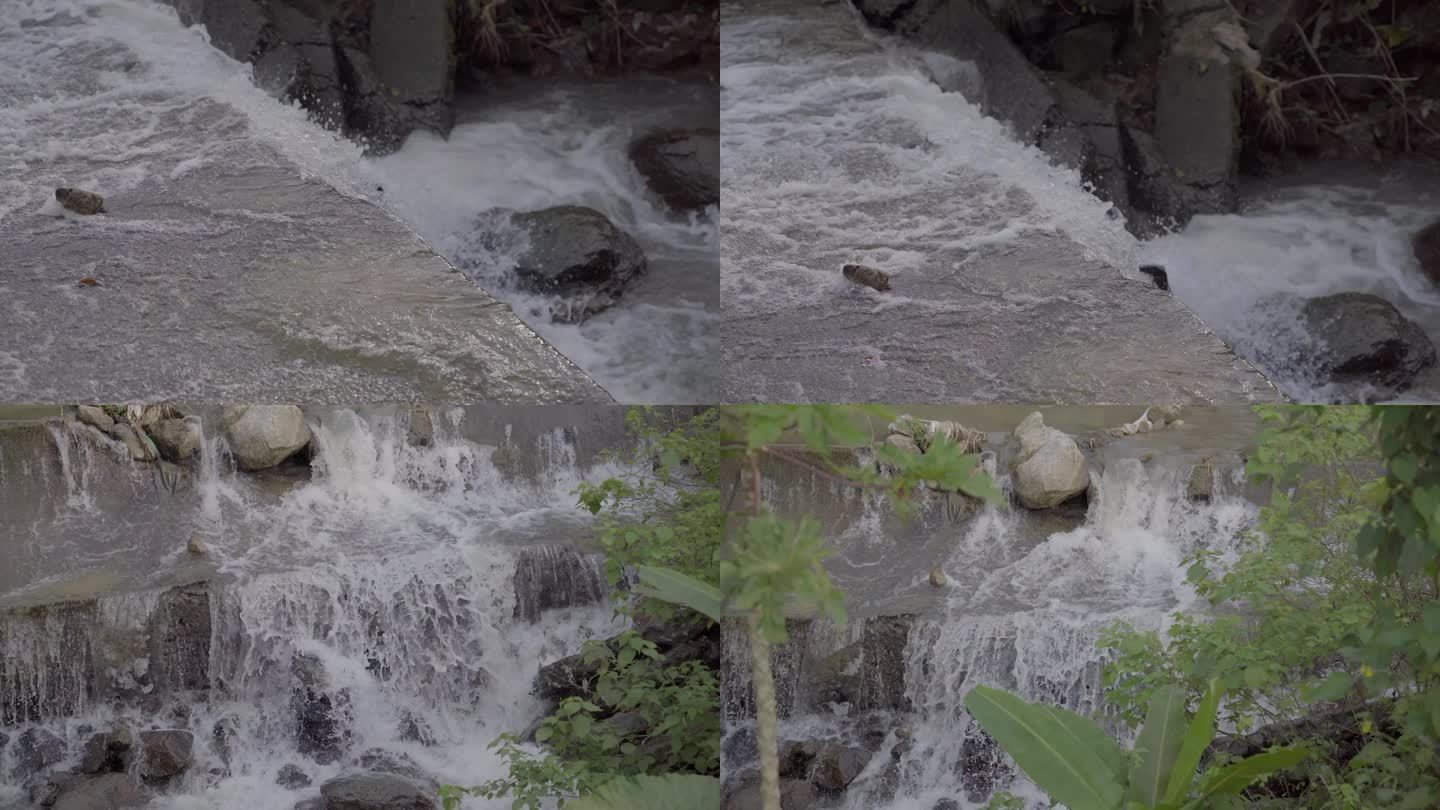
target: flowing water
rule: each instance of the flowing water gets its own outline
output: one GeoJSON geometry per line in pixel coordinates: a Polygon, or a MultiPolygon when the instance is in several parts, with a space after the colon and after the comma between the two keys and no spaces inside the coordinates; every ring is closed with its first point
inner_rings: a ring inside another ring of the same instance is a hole
{"type": "MultiPolygon", "coordinates": [[[[1239,213],[1196,217],[1180,232],[1148,242],[1141,248],[1141,260],[1166,266],[1171,290],[1231,345],[1297,401],[1326,401],[1337,394],[1351,398],[1362,392],[1335,392],[1303,374],[1316,342],[1299,324],[1300,300],[1344,292],[1372,293],[1389,301],[1440,345],[1440,289],[1420,272],[1411,241],[1415,232],[1440,216],[1440,166],[1417,164],[1382,170],[1371,167],[1324,167],[1251,190],[1239,213]]],[[[1440,369],[1431,368],[1401,398],[1420,402],[1440,400],[1440,369]]]]}
{"type": "Polygon", "coordinates": [[[722,8],[722,268],[724,392],[730,400],[1131,402],[1152,399],[1231,401],[1273,397],[1273,389],[1171,297],[1158,290],[1134,269],[1135,242],[1105,204],[1086,191],[1076,171],[1057,167],[958,92],[946,92],[932,77],[938,57],[870,33],[847,3],[822,4],[800,0],[746,0],[722,8]],[[853,261],[874,266],[894,276],[887,294],[844,281],[840,267],[853,261]]]}
{"type": "MultiPolygon", "coordinates": [[[[1228,558],[1256,517],[1255,496],[1239,477],[1239,459],[1252,442],[1258,425],[1241,409],[1186,413],[1186,428],[1110,441],[1087,454],[1092,462],[1088,505],[1032,512],[1012,505],[966,511],[951,497],[930,495],[910,522],[900,520],[882,499],[837,489],[826,481],[776,468],[767,471],[766,499],[782,512],[817,514],[837,555],[826,566],[847,596],[850,623],[838,629],[818,620],[798,632],[781,657],[777,678],[787,712],[780,729],[781,740],[830,740],[878,752],[846,792],[825,806],[859,810],[932,810],[948,799],[967,809],[983,807],[993,791],[1004,789],[1026,798],[1033,809],[1046,806],[1038,793],[985,738],[961,706],[965,695],[976,683],[1008,689],[1024,697],[1098,715],[1115,733],[1125,734],[1124,726],[1101,710],[1099,632],[1115,620],[1163,632],[1173,612],[1198,609],[1185,575],[1185,557],[1204,548],[1228,558]],[[828,657],[854,643],[862,646],[858,666],[864,688],[850,704],[832,703],[812,688],[828,657]],[[1213,457],[1215,496],[1206,502],[1189,499],[1187,486],[1193,466],[1213,457]],[[937,564],[949,580],[942,590],[930,586],[927,574],[937,564]],[[885,627],[901,626],[900,641],[884,641],[885,627]]],[[[733,776],[749,766],[752,753],[741,688],[732,674],[727,682],[727,772],[733,776]]],[[[1015,448],[1004,433],[991,433],[989,465],[1009,492],[1008,466],[1015,448]]],[[[1093,412],[1061,408],[1046,414],[1047,424],[1091,436],[1093,412]]],[[[1112,427],[1137,415],[1116,407],[1108,420],[1112,427]]],[[[985,426],[959,408],[946,416],[985,426]]],[[[1010,425],[1024,415],[1012,409],[1010,425]]]]}
{"type": "Polygon", "coordinates": [[[718,129],[714,86],[679,83],[657,78],[614,82],[566,83],[523,81],[460,99],[455,127],[446,140],[426,132],[413,134],[399,153],[366,163],[378,187],[378,203],[400,216],[466,274],[513,305],[517,313],[622,402],[699,403],[715,401],[714,357],[718,347],[718,236],[715,210],[683,218],[671,214],[645,187],[626,154],[630,142],[654,129],[718,129]],[[581,205],[596,209],[638,240],[648,257],[648,272],[616,307],[577,326],[551,323],[544,297],[514,289],[511,271],[525,239],[509,227],[508,217],[490,215],[491,209],[535,210],[559,205],[581,205]]]}
{"type": "MultiPolygon", "coordinates": [[[[195,474],[156,494],[150,467],[113,458],[114,447],[90,428],[52,422],[30,430],[0,429],[3,498],[28,502],[34,513],[9,513],[5,553],[29,576],[0,582],[0,607],[30,606],[0,613],[0,711],[12,740],[32,725],[48,729],[70,743],[63,765],[77,761],[88,733],[118,719],[138,728],[179,727],[194,733],[196,760],[180,783],[150,806],[169,808],[281,808],[314,794],[322,780],[381,758],[405,762],[441,783],[476,784],[507,772],[488,745],[500,732],[522,732],[544,708],[528,691],[539,665],[575,652],[583,640],[617,632],[596,560],[573,545],[588,534],[589,514],[575,507],[574,486],[619,470],[594,452],[623,441],[622,411],[583,418],[531,408],[500,413],[459,409],[435,414],[435,440],[427,447],[407,442],[408,409],[309,411],[317,449],[309,468],[266,476],[234,473],[221,437],[210,436],[195,474]],[[332,720],[328,747],[297,731],[297,683],[317,684],[332,720]],[[315,785],[297,792],[275,783],[284,765],[299,765],[315,785]],[[192,536],[208,547],[200,562],[184,546],[192,536]],[[10,485],[23,470],[33,489],[10,485]]],[[[0,751],[0,808],[24,802],[12,744],[0,751]]],[[[465,807],[509,807],[476,798],[465,807]]]]}
{"type": "Polygon", "coordinates": [[[648,194],[624,153],[630,137],[660,126],[715,127],[714,90],[655,80],[609,85],[522,85],[481,98],[461,98],[457,128],[450,142],[419,134],[396,155],[375,160],[252,84],[251,69],[208,46],[203,29],[181,27],[174,10],[151,0],[15,0],[0,7],[0,299],[0,392],[12,400],[167,398],[335,401],[589,401],[606,395],[522,320],[539,329],[617,398],[660,402],[709,402],[705,368],[715,351],[716,269],[713,215],[672,220],[648,194]],[[507,251],[476,248],[477,234],[488,227],[492,243],[517,243],[506,219],[479,220],[490,209],[569,204],[597,207],[638,239],[650,256],[650,270],[619,306],[579,328],[550,325],[541,303],[508,287],[507,251]],[[67,216],[51,196],[58,185],[84,187],[106,196],[106,215],[67,216]],[[456,273],[415,238],[418,231],[470,278],[456,273]]]}

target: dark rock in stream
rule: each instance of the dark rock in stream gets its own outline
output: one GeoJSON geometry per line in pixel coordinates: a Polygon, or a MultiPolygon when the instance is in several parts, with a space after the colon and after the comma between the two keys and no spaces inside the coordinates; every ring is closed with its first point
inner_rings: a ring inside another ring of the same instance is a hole
{"type": "Polygon", "coordinates": [[[140,757],[139,774],[146,782],[165,782],[185,772],[193,762],[193,734],[183,730],[161,730],[157,731],[144,731],[139,734],[140,757]]]}
{"type": "Polygon", "coordinates": [[[17,781],[23,781],[27,776],[39,773],[66,758],[67,746],[63,739],[45,728],[33,727],[26,730],[17,737],[10,752],[11,776],[17,781]]]}
{"type": "Polygon", "coordinates": [[[1440,289],[1440,220],[1436,220],[1416,234],[1413,240],[1413,250],[1419,264],[1421,272],[1440,289]]]}
{"type": "Polygon", "coordinates": [[[338,777],[325,782],[321,788],[325,810],[434,810],[438,806],[432,794],[408,779],[390,774],[362,773],[338,777]]]}
{"type": "Polygon", "coordinates": [[[678,211],[698,211],[720,203],[720,168],[718,131],[697,131],[660,132],[645,136],[632,144],[629,153],[631,159],[652,190],[661,197],[668,206],[678,211]]]}
{"type": "Polygon", "coordinates": [[[453,124],[454,32],[449,3],[405,0],[376,0],[365,3],[317,3],[291,0],[165,0],[178,9],[182,23],[206,26],[213,45],[233,58],[252,63],[257,84],[288,101],[297,101],[313,113],[318,122],[364,141],[374,153],[396,150],[412,130],[425,127],[445,135],[453,124]]]}
{"type": "Polygon", "coordinates": [[[429,775],[410,757],[403,753],[393,753],[380,748],[370,748],[359,756],[358,763],[362,768],[373,773],[388,774],[403,777],[433,792],[438,791],[440,785],[429,775]]]}
{"type": "Polygon", "coordinates": [[[108,732],[96,733],[86,742],[81,762],[78,769],[80,773],[91,774],[110,772],[124,773],[128,771],[134,746],[134,737],[129,728],[125,726],[118,726],[108,732]]]}
{"type": "Polygon", "coordinates": [[[275,783],[290,790],[297,790],[312,784],[312,779],[305,771],[293,764],[287,764],[280,769],[277,775],[275,783]]]}
{"type": "Polygon", "coordinates": [[[1311,299],[1305,302],[1301,315],[1307,333],[1320,344],[1318,360],[1319,371],[1328,381],[1343,385],[1376,385],[1376,398],[1385,399],[1409,388],[1418,373],[1436,364],[1436,351],[1422,328],[1402,315],[1391,303],[1375,295],[1351,292],[1311,299]]]}
{"type": "Polygon", "coordinates": [[[529,247],[516,263],[515,273],[520,284],[531,291],[560,297],[550,308],[552,320],[564,323],[581,323],[591,316],[617,304],[626,289],[646,271],[646,256],[634,238],[616,226],[603,213],[581,206],[559,206],[512,216],[512,225],[528,234],[529,247]]]}
{"type": "Polygon", "coordinates": [[[291,707],[295,718],[298,750],[321,764],[329,764],[339,760],[350,739],[350,703],[348,690],[332,690],[329,677],[322,662],[313,656],[301,654],[292,658],[291,669],[295,682],[291,695],[291,707]]]}
{"type": "Polygon", "coordinates": [[[124,773],[110,773],[90,777],[79,777],[67,783],[56,798],[52,810],[120,810],[124,808],[144,807],[149,802],[143,790],[124,773]]]}

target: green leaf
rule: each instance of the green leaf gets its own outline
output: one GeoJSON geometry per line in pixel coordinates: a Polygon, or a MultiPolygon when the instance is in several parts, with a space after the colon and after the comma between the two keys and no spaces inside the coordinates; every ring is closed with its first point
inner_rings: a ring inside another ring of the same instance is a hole
{"type": "Polygon", "coordinates": [[[1304,693],[1305,700],[1316,701],[1336,701],[1350,693],[1354,686],[1354,679],[1349,673],[1342,671],[1336,671],[1328,674],[1322,682],[1304,693]]]}
{"type": "Polygon", "coordinates": [[[1164,799],[1167,804],[1177,804],[1185,798],[1194,782],[1201,758],[1214,737],[1215,720],[1220,700],[1224,691],[1218,679],[1210,679],[1206,692],[1189,726],[1182,744],[1171,767],[1164,799]]]}
{"type": "Polygon", "coordinates": [[[722,613],[722,594],[720,589],[672,569],[641,565],[638,569],[640,583],[638,589],[643,595],[664,601],[685,606],[718,622],[722,613]]]}
{"type": "Polygon", "coordinates": [[[1125,792],[1118,780],[1122,775],[1107,771],[1106,758],[1090,747],[1095,733],[1075,734],[1078,723],[1091,723],[1078,715],[1068,722],[1056,721],[1054,713],[1066,710],[1028,704],[1017,696],[1003,690],[977,686],[966,695],[964,706],[981,727],[995,739],[1032,781],[1071,810],[1116,810],[1125,792]]]}
{"type": "Polygon", "coordinates": [[[1392,476],[1408,485],[1413,483],[1418,467],[1418,462],[1414,456],[1404,455],[1389,459],[1388,469],[1392,476]]]}
{"type": "Polygon", "coordinates": [[[1243,760],[1206,773],[1201,785],[1201,795],[1186,808],[1208,808],[1207,800],[1217,796],[1238,795],[1257,780],[1274,772],[1296,765],[1308,756],[1308,752],[1302,749],[1278,749],[1255,755],[1243,760]]]}
{"type": "Polygon", "coordinates": [[[1166,686],[1156,690],[1152,697],[1144,725],[1133,748],[1141,757],[1130,769],[1127,799],[1152,807],[1161,800],[1180,748],[1185,738],[1185,716],[1186,696],[1183,690],[1175,686],[1166,686]]]}
{"type": "Polygon", "coordinates": [[[617,779],[601,786],[589,795],[567,802],[568,810],[675,810],[680,807],[689,810],[719,810],[721,797],[719,778],[685,774],[667,774],[658,776],[639,776],[617,779]]]}

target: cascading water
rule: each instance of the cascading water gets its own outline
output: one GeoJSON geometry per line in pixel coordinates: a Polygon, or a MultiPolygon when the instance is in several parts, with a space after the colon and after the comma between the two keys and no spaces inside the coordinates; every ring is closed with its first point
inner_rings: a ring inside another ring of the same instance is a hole
{"type": "MultiPolygon", "coordinates": [[[[23,547],[54,542],[73,543],[68,559],[52,561],[48,589],[25,586],[0,595],[0,604],[28,606],[0,613],[0,741],[0,807],[30,807],[24,796],[38,764],[59,769],[80,763],[90,734],[116,725],[189,731],[196,761],[148,806],[166,808],[289,808],[331,777],[360,770],[401,772],[421,781],[473,785],[507,772],[488,744],[502,732],[522,733],[544,708],[529,691],[539,665],[576,652],[582,641],[621,629],[604,599],[608,589],[595,559],[572,544],[588,535],[589,513],[575,506],[574,487],[620,471],[576,446],[589,426],[496,431],[491,445],[464,438],[475,431],[459,408],[433,414],[433,437],[416,443],[406,409],[311,411],[314,457],[309,466],[272,476],[235,473],[222,437],[208,436],[193,479],[166,498],[164,523],[178,527],[167,550],[147,550],[151,568],[183,569],[187,534],[203,543],[205,567],[182,583],[157,587],[103,582],[99,592],[83,592],[91,564],[111,558],[126,532],[146,534],[152,519],[148,508],[91,510],[113,497],[109,455],[87,460],[76,450],[101,440],[94,429],[71,423],[46,431],[65,453],[52,477],[49,517],[15,540],[23,547]],[[60,477],[96,489],[82,497],[65,489],[60,477]],[[310,783],[276,782],[297,766],[310,783]],[[108,535],[88,531],[102,521],[124,527],[108,535]],[[66,594],[63,605],[46,598],[52,591],[66,594]],[[51,738],[64,743],[40,757],[51,738]]],[[[508,807],[511,800],[466,799],[465,807],[508,807]]],[[[614,433],[619,435],[622,411],[613,409],[614,433]]]]}
{"type": "MultiPolygon", "coordinates": [[[[505,398],[482,387],[499,366],[530,360],[518,337],[478,364],[488,347],[489,301],[432,259],[392,219],[404,220],[477,284],[501,298],[620,401],[665,403],[714,401],[709,365],[716,349],[717,271],[714,212],[686,218],[669,215],[629,162],[627,145],[654,129],[716,129],[714,87],[647,78],[609,84],[529,83],[459,102],[458,123],[449,140],[421,133],[395,155],[375,159],[254,85],[251,68],[211,47],[203,30],[183,28],[174,10],[154,0],[17,0],[0,7],[0,231],[14,256],[0,282],[0,316],[14,327],[15,345],[0,344],[0,388],[47,400],[47,392],[81,390],[29,355],[87,358],[98,335],[109,345],[141,345],[169,360],[162,368],[117,359],[100,382],[123,381],[116,399],[144,392],[215,399],[217,390],[256,399],[261,369],[265,396],[311,401],[475,400],[586,401],[594,394],[543,395],[547,380],[536,374],[537,393],[505,398]],[[494,208],[525,210],[570,204],[597,208],[641,243],[650,267],[617,306],[577,327],[552,324],[544,296],[518,293],[512,283],[513,251],[523,239],[494,208]],[[109,215],[93,217],[62,216],[52,192],[61,185],[92,189],[112,200],[109,215]],[[296,180],[311,177],[389,212],[390,217],[296,180]],[[76,287],[82,276],[100,280],[94,288],[76,287]],[[103,239],[103,256],[85,248],[103,239]],[[56,334],[55,322],[78,325],[56,334]]],[[[577,377],[541,346],[535,349],[548,374],[577,377]]]]}
{"type": "MultiPolygon", "coordinates": [[[[1237,443],[1180,432],[1114,440],[1091,452],[1091,484],[1084,514],[1071,506],[1033,511],[1011,504],[970,511],[955,508],[955,496],[926,495],[912,520],[900,521],[879,497],[837,490],[827,483],[777,474],[768,482],[766,499],[784,515],[794,510],[827,516],[825,530],[837,552],[826,566],[849,599],[851,621],[841,629],[819,620],[792,624],[793,638],[776,656],[776,678],[782,704],[780,739],[819,747],[827,768],[861,752],[847,786],[833,783],[816,806],[863,810],[957,810],[983,807],[994,792],[1007,789],[1035,808],[1047,806],[1041,795],[977,727],[961,706],[973,685],[984,684],[1095,716],[1122,737],[1129,733],[1104,706],[1098,640],[1101,628],[1118,621],[1163,632],[1176,611],[1201,609],[1185,576],[1184,558],[1205,548],[1228,560],[1257,515],[1238,473],[1237,443]],[[1209,472],[1212,494],[1207,500],[1191,497],[1191,475],[1197,464],[1209,472]],[[939,590],[930,584],[925,572],[938,561],[947,583],[939,590]],[[1204,464],[1206,457],[1230,459],[1224,463],[1204,464]]],[[[745,657],[738,636],[727,639],[726,779],[743,781],[753,764],[745,657]]],[[[1000,470],[1009,466],[1003,434],[991,434],[1000,470]]],[[[817,785],[837,772],[823,768],[812,773],[817,785]]]]}
{"type": "Polygon", "coordinates": [[[963,95],[976,81],[972,66],[869,31],[848,3],[819,4],[802,0],[750,0],[725,5],[722,15],[722,296],[726,305],[724,390],[734,401],[1054,401],[1079,402],[1209,398],[1245,401],[1267,389],[1179,304],[1153,287],[1134,267],[1135,242],[1109,207],[1087,191],[1077,170],[1058,167],[963,95]],[[856,261],[893,274],[891,291],[881,293],[846,282],[840,267],[856,261]],[[1153,372],[1172,368],[1183,386],[1153,372]],[[936,77],[938,72],[963,74],[964,82],[936,77]]]}
{"type": "Polygon", "coordinates": [[[715,210],[684,218],[670,214],[639,177],[628,156],[629,143],[651,131],[664,129],[717,128],[715,88],[656,78],[594,84],[527,81],[460,100],[456,125],[447,138],[416,132],[396,154],[366,162],[365,171],[382,190],[375,200],[411,225],[455,265],[482,286],[505,299],[534,328],[590,374],[619,401],[667,403],[715,401],[713,358],[718,348],[718,232],[715,210]],[[547,296],[516,290],[512,270],[528,240],[503,211],[529,211],[564,205],[595,208],[638,241],[648,257],[648,272],[616,307],[577,326],[551,322],[547,296]]]}
{"type": "MultiPolygon", "coordinates": [[[[1364,396],[1364,391],[1333,390],[1310,373],[1318,338],[1307,333],[1298,314],[1304,299],[1348,292],[1370,293],[1386,300],[1422,328],[1432,342],[1440,346],[1440,289],[1420,272],[1412,247],[1413,235],[1440,215],[1440,171],[1433,166],[1413,165],[1387,171],[1343,169],[1319,170],[1249,194],[1239,214],[1196,216],[1182,231],[1147,242],[1140,250],[1141,261],[1165,266],[1172,291],[1231,345],[1272,379],[1286,394],[1299,401],[1327,401],[1364,396]]],[[[1440,394],[1440,371],[1431,368],[1400,399],[1433,402],[1440,394]]]]}

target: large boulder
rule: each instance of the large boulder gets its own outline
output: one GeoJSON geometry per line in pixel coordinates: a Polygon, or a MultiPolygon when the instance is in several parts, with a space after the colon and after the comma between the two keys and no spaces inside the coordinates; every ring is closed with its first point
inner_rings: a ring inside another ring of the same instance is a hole
{"type": "Polygon", "coordinates": [[[1413,249],[1421,271],[1435,285],[1440,286],[1440,219],[1438,219],[1418,232],[1413,239],[1413,249]]]}
{"type": "Polygon", "coordinates": [[[253,64],[256,83],[267,90],[307,108],[319,123],[355,137],[376,153],[396,150],[412,130],[423,127],[447,134],[453,123],[455,33],[451,4],[439,1],[383,0],[361,3],[319,3],[295,0],[165,0],[178,9],[182,23],[204,25],[213,45],[233,58],[253,64]]]}
{"type": "Polygon", "coordinates": [[[325,782],[321,788],[326,810],[435,810],[437,803],[429,791],[406,778],[389,774],[361,773],[338,777],[325,782]]]}
{"type": "Polygon", "coordinates": [[[1088,462],[1073,439],[1059,430],[1046,426],[1039,412],[1032,412],[1014,431],[1022,446],[1013,471],[1015,492],[1022,506],[1031,509],[1051,508],[1087,490],[1089,485],[1088,462]]]}
{"type": "Polygon", "coordinates": [[[646,271],[646,257],[638,243],[599,212],[582,206],[560,206],[512,216],[512,224],[527,234],[529,244],[516,263],[515,274],[521,285],[532,291],[559,297],[551,306],[551,316],[556,322],[577,323],[618,303],[625,290],[646,271]]]}
{"type": "Polygon", "coordinates": [[[545,610],[575,607],[603,602],[609,589],[597,557],[566,546],[549,544],[527,547],[520,550],[513,579],[513,587],[516,597],[514,616],[529,622],[537,621],[545,610]]]}
{"type": "Polygon", "coordinates": [[[134,745],[134,738],[128,727],[121,725],[109,731],[93,734],[85,745],[79,769],[80,773],[93,774],[112,772],[122,773],[128,770],[134,745]]]}
{"type": "Polygon", "coordinates": [[[222,418],[222,426],[233,457],[240,468],[249,471],[273,467],[307,446],[311,439],[311,432],[300,409],[293,405],[235,405],[226,409],[222,418]]]}
{"type": "Polygon", "coordinates": [[[1389,302],[1375,295],[1350,292],[1310,299],[1302,306],[1301,317],[1305,329],[1318,345],[1317,369],[1320,381],[1343,385],[1375,386],[1375,398],[1388,398],[1410,386],[1416,375],[1436,363],[1436,350],[1421,327],[1406,318],[1389,302]]]}
{"type": "Polygon", "coordinates": [[[144,731],[139,734],[140,760],[139,775],[148,782],[165,782],[185,772],[194,761],[193,736],[189,731],[172,729],[170,730],[144,731]]]}
{"type": "Polygon", "coordinates": [[[148,429],[149,435],[154,442],[162,458],[172,462],[185,461],[198,453],[203,443],[203,435],[200,418],[193,416],[179,418],[169,418],[161,420],[148,429]]]}
{"type": "Polygon", "coordinates": [[[329,675],[322,661],[313,656],[304,654],[293,657],[290,669],[294,678],[290,704],[295,719],[298,750],[322,764],[330,764],[339,760],[351,737],[350,723],[352,716],[348,689],[333,689],[329,675]]]}
{"type": "Polygon", "coordinates": [[[680,211],[701,210],[720,203],[719,179],[720,169],[718,132],[711,130],[667,131],[649,134],[633,143],[629,151],[631,160],[652,189],[673,209],[680,211]]]}
{"type": "MultiPolygon", "coordinates": [[[[815,787],[810,781],[802,779],[781,779],[780,786],[781,810],[814,810],[818,799],[818,794],[815,787]]],[[[724,798],[721,805],[722,810],[763,810],[764,806],[758,782],[752,780],[724,798]]]]}
{"type": "Polygon", "coordinates": [[[108,773],[95,776],[82,777],[69,781],[53,804],[52,810],[118,810],[145,806],[148,801],[143,791],[125,773],[108,773]]]}
{"type": "Polygon", "coordinates": [[[67,746],[62,738],[44,728],[33,727],[18,735],[9,753],[12,777],[21,782],[27,776],[39,773],[64,759],[67,752],[67,746]]]}

